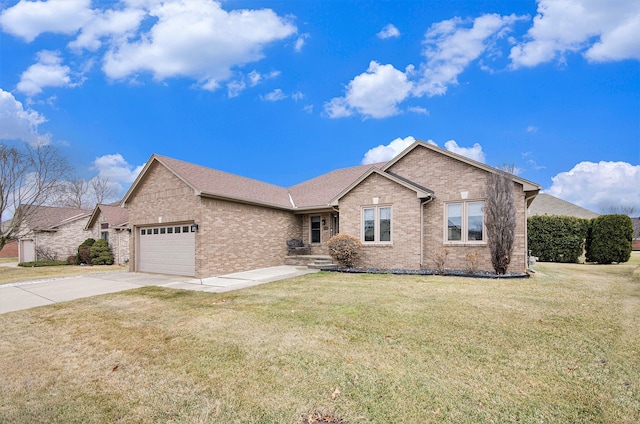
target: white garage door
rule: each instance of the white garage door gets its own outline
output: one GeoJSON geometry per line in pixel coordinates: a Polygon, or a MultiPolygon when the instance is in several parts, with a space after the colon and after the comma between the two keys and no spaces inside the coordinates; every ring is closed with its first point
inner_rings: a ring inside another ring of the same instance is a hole
{"type": "Polygon", "coordinates": [[[166,224],[162,226],[138,229],[139,242],[138,259],[138,271],[144,272],[190,276],[195,276],[195,232],[191,231],[191,225],[172,225],[166,224]]]}

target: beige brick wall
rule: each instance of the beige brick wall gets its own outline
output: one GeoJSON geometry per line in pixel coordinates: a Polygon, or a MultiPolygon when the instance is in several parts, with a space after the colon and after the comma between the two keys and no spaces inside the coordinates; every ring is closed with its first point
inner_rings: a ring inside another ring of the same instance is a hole
{"type": "Polygon", "coordinates": [[[196,238],[197,242],[196,255],[196,268],[200,270],[200,276],[209,276],[265,267],[283,265],[287,252],[286,240],[300,236],[300,219],[291,212],[221,200],[202,198],[200,225],[196,238]]]}
{"type": "MultiPolygon", "coordinates": [[[[130,223],[131,227],[160,223],[198,223],[199,229],[195,236],[195,255],[196,277],[201,278],[257,268],[284,264],[284,259],[287,253],[286,240],[300,236],[302,219],[291,212],[221,200],[197,197],[191,188],[161,165],[155,163],[149,169],[145,178],[138,186],[128,205],[130,213],[130,223]]],[[[130,270],[136,270],[135,257],[136,242],[131,242],[130,247],[131,255],[130,270]]]]}
{"type": "Polygon", "coordinates": [[[416,195],[415,191],[409,189],[377,174],[372,174],[340,200],[340,232],[351,235],[363,240],[362,208],[375,206],[373,198],[378,197],[378,206],[392,206],[392,243],[364,243],[360,255],[359,266],[389,269],[393,268],[420,269],[420,202],[416,195]]]}
{"type": "MultiPolygon", "coordinates": [[[[467,200],[482,199],[488,172],[423,147],[418,147],[393,165],[389,170],[402,176],[435,192],[435,199],[426,205],[424,211],[424,268],[433,268],[433,258],[446,247],[449,251],[445,268],[456,269],[464,269],[468,266],[467,253],[477,253],[481,257],[479,269],[492,271],[489,250],[486,244],[478,245],[473,244],[461,245],[443,243],[445,227],[444,216],[445,201],[462,201],[462,192],[467,192],[467,200]]],[[[516,272],[526,271],[526,258],[525,251],[526,209],[522,185],[514,183],[514,189],[517,211],[516,243],[513,256],[509,270],[516,272]]]]}
{"type": "Polygon", "coordinates": [[[50,250],[56,253],[58,260],[66,260],[68,256],[76,255],[78,246],[92,235],[87,231],[83,231],[88,221],[88,217],[76,220],[60,226],[56,232],[37,232],[34,237],[36,252],[39,246],[50,250]]]}

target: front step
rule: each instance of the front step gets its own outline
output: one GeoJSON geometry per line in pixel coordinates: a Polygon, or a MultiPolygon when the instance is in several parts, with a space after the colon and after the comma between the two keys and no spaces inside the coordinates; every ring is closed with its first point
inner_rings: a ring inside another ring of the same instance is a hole
{"type": "Polygon", "coordinates": [[[336,269],[337,265],[333,263],[331,259],[316,259],[313,263],[308,265],[308,268],[313,269],[325,270],[329,270],[336,269]]]}

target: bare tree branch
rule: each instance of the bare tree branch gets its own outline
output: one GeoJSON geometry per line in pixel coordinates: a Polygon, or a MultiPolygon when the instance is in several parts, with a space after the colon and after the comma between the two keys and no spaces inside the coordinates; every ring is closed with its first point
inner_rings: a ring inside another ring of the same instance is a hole
{"type": "Polygon", "coordinates": [[[17,237],[23,223],[35,208],[20,207],[30,205],[39,206],[51,201],[60,190],[60,183],[68,173],[70,169],[66,159],[60,155],[54,147],[49,145],[41,145],[34,147],[26,145],[21,149],[0,143],[0,223],[0,250],[7,241],[17,237]],[[12,215],[11,220],[7,219],[12,215]]]}
{"type": "Polygon", "coordinates": [[[90,182],[93,192],[95,204],[99,204],[103,203],[107,200],[112,200],[118,195],[117,191],[107,178],[96,176],[90,182]]]}

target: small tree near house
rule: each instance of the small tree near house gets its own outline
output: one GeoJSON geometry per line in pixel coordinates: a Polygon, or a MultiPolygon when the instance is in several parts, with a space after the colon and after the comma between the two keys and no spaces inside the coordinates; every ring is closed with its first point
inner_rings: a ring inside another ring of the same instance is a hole
{"type": "Polygon", "coordinates": [[[114,262],[114,258],[110,248],[107,242],[103,239],[99,239],[90,247],[91,263],[93,265],[112,265],[114,262]]]}
{"type": "Polygon", "coordinates": [[[489,174],[485,190],[485,211],[487,235],[491,258],[492,266],[497,274],[505,274],[510,263],[515,241],[516,219],[516,212],[515,201],[513,191],[513,183],[509,173],[502,171],[489,174]]]}

